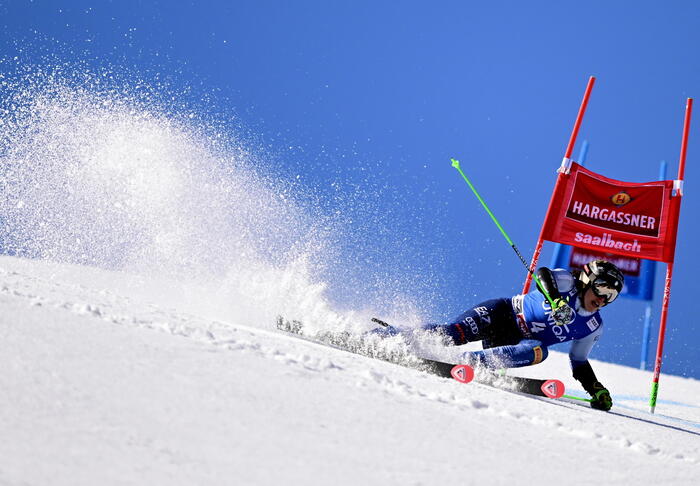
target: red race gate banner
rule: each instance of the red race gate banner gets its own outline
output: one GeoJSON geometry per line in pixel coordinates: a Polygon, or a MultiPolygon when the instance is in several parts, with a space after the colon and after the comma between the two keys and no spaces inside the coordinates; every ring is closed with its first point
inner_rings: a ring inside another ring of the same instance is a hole
{"type": "Polygon", "coordinates": [[[672,263],[676,244],[676,231],[679,217],[681,196],[674,196],[674,181],[663,181],[644,183],[628,183],[607,178],[572,162],[569,174],[560,176],[544,223],[542,239],[588,249],[672,263]]]}

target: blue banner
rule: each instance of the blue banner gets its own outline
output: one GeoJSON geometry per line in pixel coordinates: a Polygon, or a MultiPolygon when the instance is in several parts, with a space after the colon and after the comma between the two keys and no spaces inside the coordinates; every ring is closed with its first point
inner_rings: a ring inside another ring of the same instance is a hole
{"type": "Polygon", "coordinates": [[[585,263],[597,259],[604,259],[618,266],[625,276],[625,284],[620,296],[640,300],[649,301],[653,300],[653,293],[656,268],[656,262],[649,260],[617,255],[564,245],[558,243],[553,256],[551,268],[581,269],[585,263]]]}

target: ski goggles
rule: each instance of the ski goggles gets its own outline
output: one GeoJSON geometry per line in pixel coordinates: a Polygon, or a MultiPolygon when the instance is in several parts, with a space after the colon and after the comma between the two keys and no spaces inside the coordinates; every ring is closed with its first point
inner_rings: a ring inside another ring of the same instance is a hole
{"type": "Polygon", "coordinates": [[[606,305],[612,302],[616,299],[619,294],[619,291],[609,284],[609,283],[602,279],[596,279],[591,285],[592,292],[598,297],[604,299],[606,305]]]}

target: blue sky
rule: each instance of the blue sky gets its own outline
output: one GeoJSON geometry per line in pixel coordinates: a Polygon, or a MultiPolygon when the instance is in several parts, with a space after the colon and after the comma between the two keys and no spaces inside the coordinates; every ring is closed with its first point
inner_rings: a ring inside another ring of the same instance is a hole
{"type": "MultiPolygon", "coordinates": [[[[382,278],[400,283],[408,294],[423,298],[427,314],[434,320],[444,319],[483,299],[517,293],[524,278],[524,269],[449,163],[455,156],[526,257],[531,255],[586,82],[591,74],[598,78],[578,141],[590,141],[587,167],[613,178],[638,182],[656,179],[660,160],[669,162],[669,179],[676,176],[685,99],[700,94],[699,6],[693,1],[630,2],[430,2],[334,1],[71,2],[20,0],[0,3],[3,55],[41,64],[50,57],[142,73],[143,78],[167,78],[174,87],[189,88],[187,101],[216,117],[232,117],[237,127],[265,153],[262,169],[318,193],[323,209],[332,212],[339,205],[353,223],[341,243],[349,261],[340,265],[345,273],[329,291],[350,306],[363,297],[348,295],[348,282],[358,282],[370,273],[365,291],[382,278]]],[[[696,120],[690,136],[664,371],[700,377],[697,353],[699,327],[694,316],[698,196],[694,191],[699,153],[696,120]]],[[[607,331],[594,356],[631,365],[638,364],[644,304],[625,300],[606,311],[607,331]]],[[[546,246],[541,263],[548,265],[552,247],[546,246]]],[[[664,271],[658,269],[657,296],[664,271]]],[[[658,320],[659,298],[653,305],[658,320]]]]}

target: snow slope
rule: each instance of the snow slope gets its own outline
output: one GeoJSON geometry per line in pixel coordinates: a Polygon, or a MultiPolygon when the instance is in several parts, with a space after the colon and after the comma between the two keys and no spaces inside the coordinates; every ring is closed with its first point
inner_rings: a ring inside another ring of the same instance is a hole
{"type": "MultiPolygon", "coordinates": [[[[405,277],[425,281],[426,287],[439,288],[426,274],[419,277],[381,270],[358,280],[352,277],[375,262],[359,244],[347,254],[358,228],[343,225],[343,199],[362,214],[376,213],[374,205],[363,206],[363,189],[342,193],[327,212],[291,183],[266,174],[254,153],[238,140],[167,101],[178,98],[153,87],[119,85],[119,79],[67,67],[6,78],[1,147],[0,246],[2,253],[31,259],[0,256],[0,485],[208,484],[464,484],[533,482],[548,484],[696,484],[700,465],[700,384],[695,380],[663,376],[656,416],[646,412],[650,373],[604,363],[594,364],[599,377],[613,391],[614,411],[605,414],[576,404],[535,399],[474,384],[466,385],[299,340],[274,330],[276,315],[302,320],[310,330],[366,331],[370,316],[381,306],[382,318],[409,326],[422,319],[418,303],[431,300],[428,292],[416,297],[402,295],[405,277]],[[340,301],[328,296],[347,288],[340,301]]],[[[545,363],[524,372],[533,376],[562,378],[575,394],[581,390],[569,377],[566,355],[553,352],[545,363]]],[[[447,361],[455,350],[437,350],[447,361]]]]}
{"type": "MultiPolygon", "coordinates": [[[[612,390],[615,406],[609,414],[573,404],[526,397],[475,384],[463,385],[416,371],[309,343],[278,333],[271,322],[255,321],[264,313],[228,312],[219,305],[206,306],[207,288],[187,288],[180,282],[77,266],[0,256],[0,484],[61,485],[102,484],[348,484],[524,484],[696,484],[700,475],[700,381],[663,375],[656,415],[649,415],[646,402],[651,378],[650,373],[606,363],[593,363],[601,379],[612,390]]],[[[569,375],[565,354],[554,352],[546,362],[522,374],[563,378],[572,393],[583,393],[569,375]]],[[[316,321],[323,313],[315,305],[304,308],[316,321]]],[[[231,302],[230,310],[251,306],[251,302],[231,302]]]]}

